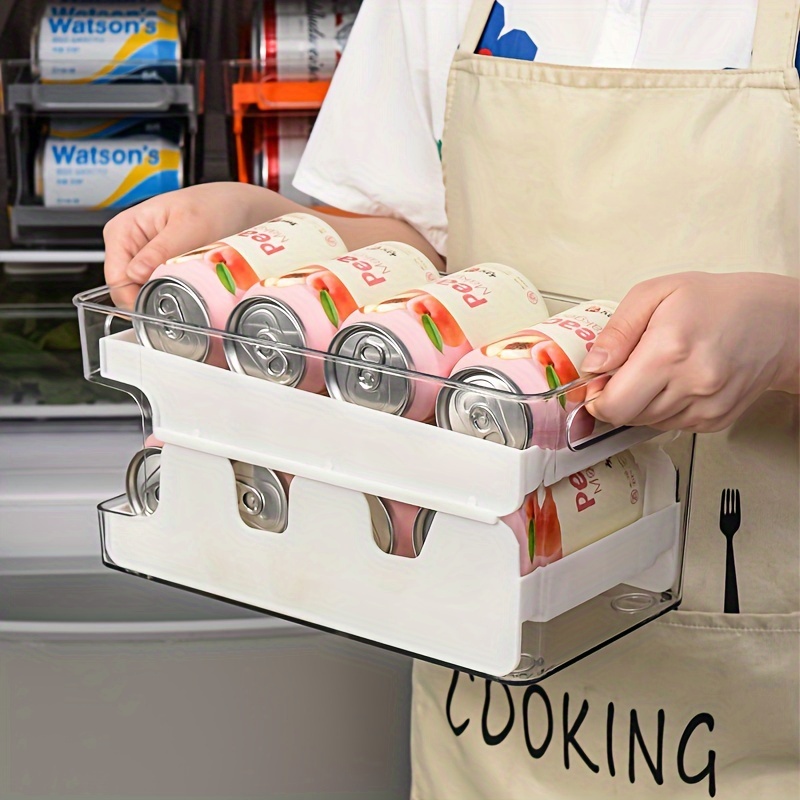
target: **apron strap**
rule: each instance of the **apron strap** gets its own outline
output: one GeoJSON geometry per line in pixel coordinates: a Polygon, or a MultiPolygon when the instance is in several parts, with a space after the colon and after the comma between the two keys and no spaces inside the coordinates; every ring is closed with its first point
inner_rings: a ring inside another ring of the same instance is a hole
{"type": "Polygon", "coordinates": [[[783,70],[794,65],[800,25],[800,0],[759,0],[751,65],[750,70],[779,69],[783,70]]]}
{"type": "Polygon", "coordinates": [[[473,0],[459,48],[463,52],[469,54],[474,53],[477,47],[485,27],[490,15],[494,0],[473,0]]]}

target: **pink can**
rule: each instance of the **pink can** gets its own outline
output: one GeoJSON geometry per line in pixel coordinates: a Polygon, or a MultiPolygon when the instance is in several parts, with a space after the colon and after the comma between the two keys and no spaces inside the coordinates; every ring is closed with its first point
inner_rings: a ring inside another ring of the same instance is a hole
{"type": "MultiPolygon", "coordinates": [[[[643,476],[632,454],[625,451],[582,471],[576,473],[548,487],[540,487],[529,495],[520,509],[501,518],[513,532],[519,544],[520,576],[527,575],[538,567],[554,562],[634,523],[642,516],[644,491],[643,476]]],[[[415,555],[420,553],[435,512],[423,509],[415,519],[412,537],[415,555]]]]}
{"type": "Polygon", "coordinates": [[[137,297],[135,311],[143,317],[134,320],[134,328],[142,344],[180,356],[221,366],[225,365],[221,338],[194,330],[201,327],[223,330],[233,308],[251,286],[267,277],[276,277],[306,264],[344,254],[347,249],[339,235],[325,222],[310,214],[297,213],[285,215],[170,260],[156,269],[137,297]]]}
{"type": "Polygon", "coordinates": [[[328,360],[325,365],[325,380],[330,394],[338,399],[422,421],[432,420],[440,383],[434,377],[447,377],[459,359],[475,348],[546,319],[548,314],[545,302],[533,284],[515,269],[501,264],[481,264],[444,277],[419,289],[401,294],[353,313],[330,344],[329,352],[342,358],[328,360]],[[406,374],[412,370],[433,377],[426,378],[406,374]],[[363,362],[353,366],[352,361],[363,362]]]}
{"type": "MultiPolygon", "coordinates": [[[[586,399],[586,387],[582,385],[553,396],[552,392],[587,375],[580,370],[582,361],[616,309],[616,303],[604,299],[581,304],[515,334],[472,351],[455,365],[451,378],[470,387],[443,386],[436,401],[436,418],[438,426],[521,449],[534,445],[550,450],[566,446],[566,422],[568,415],[586,399]],[[551,393],[549,397],[527,401],[502,398],[498,391],[521,395],[551,393]]],[[[594,418],[583,408],[573,419],[570,434],[572,439],[580,439],[590,435],[594,428],[594,418]]]]}
{"type": "Polygon", "coordinates": [[[237,339],[226,340],[224,346],[227,362],[234,371],[313,392],[322,392],[325,387],[322,356],[309,356],[298,350],[277,349],[269,345],[277,342],[297,348],[324,352],[347,317],[364,305],[378,303],[400,292],[423,285],[439,278],[434,265],[421,253],[411,246],[395,242],[384,242],[369,246],[321,263],[304,266],[281,276],[267,278],[249,289],[234,309],[227,323],[227,330],[241,336],[265,341],[263,347],[237,339]]]}

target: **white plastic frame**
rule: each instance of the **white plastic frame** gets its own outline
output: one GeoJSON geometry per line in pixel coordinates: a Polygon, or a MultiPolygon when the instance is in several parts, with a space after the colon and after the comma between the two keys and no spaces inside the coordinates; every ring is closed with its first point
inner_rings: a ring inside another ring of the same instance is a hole
{"type": "Polygon", "coordinates": [[[112,566],[482,674],[513,682],[531,682],[678,605],[683,547],[681,504],[676,500],[676,470],[658,443],[640,443],[654,432],[629,428],[578,450],[512,449],[450,431],[264,381],[140,346],[131,329],[113,333],[112,319],[135,315],[97,305],[94,297],[79,300],[88,375],[113,385],[133,388],[156,437],[165,443],[161,458],[161,500],[155,515],[135,516],[123,497],[100,507],[105,561],[112,566]],[[631,446],[645,475],[644,517],[631,526],[520,578],[518,541],[499,517],[517,510],[530,490],[585,468],[631,446]],[[288,528],[281,534],[252,530],[239,517],[231,459],[298,475],[290,487],[288,528]],[[438,510],[420,557],[412,560],[385,554],[374,543],[365,492],[438,510]]]}

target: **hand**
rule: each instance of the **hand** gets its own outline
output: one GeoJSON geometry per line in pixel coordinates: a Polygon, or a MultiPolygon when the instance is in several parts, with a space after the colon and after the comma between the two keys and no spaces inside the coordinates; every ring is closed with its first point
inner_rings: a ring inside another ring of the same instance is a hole
{"type": "Polygon", "coordinates": [[[800,335],[800,282],[795,279],[767,273],[715,274],[692,272],[652,279],[637,285],[626,295],[582,365],[585,371],[595,373],[619,369],[592,398],[588,406],[594,416],[617,425],[649,425],[661,430],[718,431],[732,424],[763,392],[772,389],[798,393],[800,389],[800,360],[798,354],[800,335]]]}
{"type": "Polygon", "coordinates": [[[112,298],[118,307],[132,309],[139,286],[149,278],[153,270],[169,258],[205,245],[281,214],[302,209],[299,205],[261,187],[232,182],[204,184],[156,196],[120,213],[108,222],[104,229],[106,253],[105,278],[112,291],[112,298]]]}

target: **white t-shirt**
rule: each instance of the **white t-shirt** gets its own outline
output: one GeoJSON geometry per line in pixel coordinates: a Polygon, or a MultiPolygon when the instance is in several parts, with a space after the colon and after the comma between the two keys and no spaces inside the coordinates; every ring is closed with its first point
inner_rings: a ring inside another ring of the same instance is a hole
{"type": "MultiPolygon", "coordinates": [[[[296,188],[333,206],[356,213],[402,218],[419,230],[441,254],[446,254],[447,229],[440,152],[449,66],[465,25],[472,0],[364,0],[293,184],[296,188]]],[[[496,56],[524,58],[548,63],[621,68],[719,69],[747,67],[750,62],[758,0],[503,0],[495,5],[479,48],[496,56]]]]}

